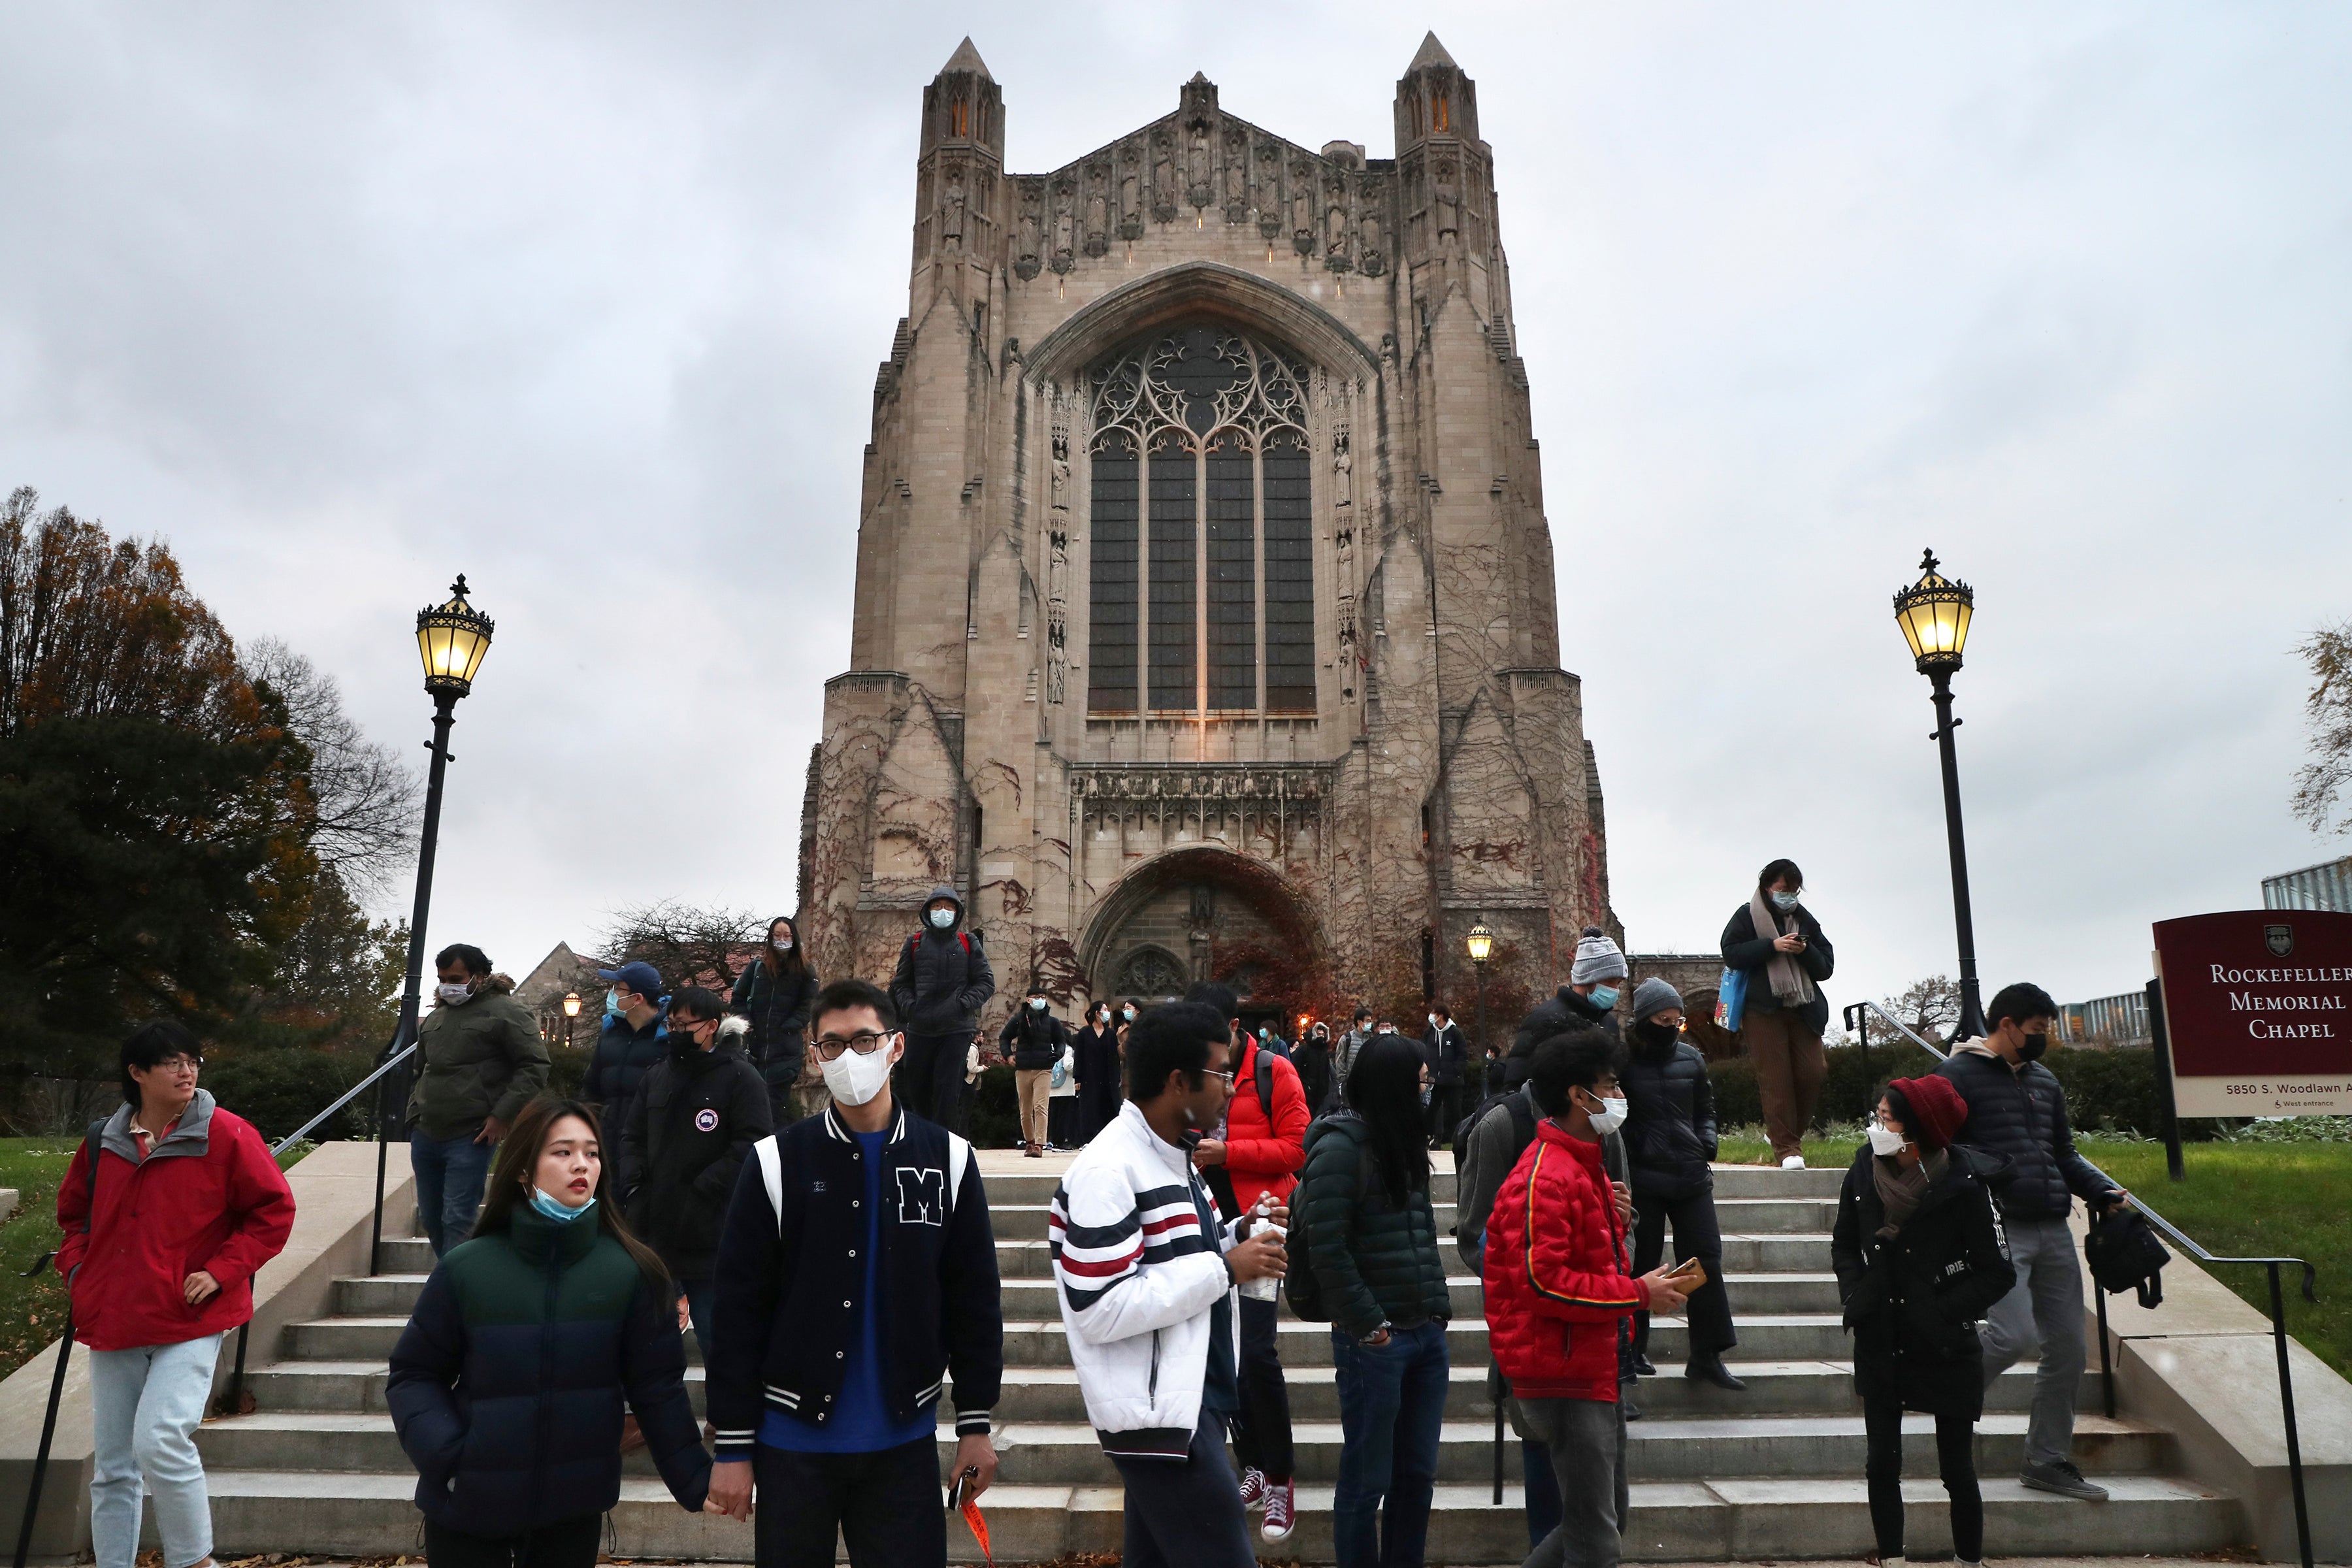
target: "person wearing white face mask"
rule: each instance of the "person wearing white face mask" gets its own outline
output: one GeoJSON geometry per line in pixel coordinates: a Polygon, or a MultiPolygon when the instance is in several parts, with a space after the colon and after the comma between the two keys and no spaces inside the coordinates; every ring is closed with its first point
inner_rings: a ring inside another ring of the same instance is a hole
{"type": "Polygon", "coordinates": [[[887,990],[907,1035],[904,1060],[898,1073],[898,1089],[911,1111],[958,1131],[963,1129],[965,1106],[962,1079],[967,1049],[978,1029],[980,1010],[995,994],[995,979],[984,946],[974,933],[960,929],[965,910],[951,887],[935,886],[922,910],[921,927],[902,947],[887,990]]]}
{"type": "Polygon", "coordinates": [[[718,1318],[706,1388],[717,1444],[710,1498],[736,1519],[753,1515],[761,1568],[831,1568],[837,1533],[855,1566],[945,1562],[937,1405],[950,1377],[957,1437],[950,1475],[967,1478],[968,1496],[984,1491],[997,1473],[989,1425],[1003,1373],[1003,1322],[995,1243],[979,1168],[967,1141],[902,1107],[890,1080],[906,1047],[891,997],[865,981],[845,980],[821,990],[811,1019],[811,1046],[834,1101],[825,1111],[758,1142],[729,1206],[714,1272],[718,1318]]]}
{"type": "Polygon", "coordinates": [[[1822,1036],[1829,1018],[1829,1004],[1818,986],[1833,972],[1833,952],[1817,920],[1801,903],[1803,875],[1793,861],[1779,858],[1764,866],[1749,900],[1736,910],[1722,933],[1720,946],[1726,967],[1744,973],[1747,987],[1738,1035],[1739,1048],[1753,1060],[1771,1152],[1783,1169],[1804,1169],[1801,1142],[1817,1110],[1827,1068],[1822,1036]]]}
{"type": "Polygon", "coordinates": [[[419,1220],[436,1258],[466,1239],[473,1226],[496,1147],[520,1111],[547,1084],[551,1059],[537,1026],[480,948],[455,943],[437,953],[435,1005],[418,1027],[417,1069],[406,1110],[419,1220]]]}
{"type": "Polygon", "coordinates": [[[999,1049],[1013,1057],[1024,1152],[1030,1157],[1043,1157],[1047,1141],[1051,1081],[1054,1068],[1072,1042],[1068,1028],[1050,1013],[1048,996],[1042,982],[1031,984],[1022,1003],[1007,1021],[1000,1036],[999,1049]]]}
{"type": "Polygon", "coordinates": [[[1426,1016],[1427,1027],[1420,1042],[1430,1075],[1431,1091],[1426,1111],[1426,1128],[1431,1148],[1442,1147],[1452,1135],[1462,1110],[1461,1097],[1468,1053],[1466,1040],[1445,1005],[1436,1003],[1426,1016]]]}

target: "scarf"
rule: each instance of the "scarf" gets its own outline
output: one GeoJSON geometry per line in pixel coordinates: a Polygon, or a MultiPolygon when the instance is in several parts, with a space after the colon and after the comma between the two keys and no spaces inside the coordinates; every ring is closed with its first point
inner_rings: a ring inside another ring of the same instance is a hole
{"type": "Polygon", "coordinates": [[[1885,1209],[1885,1221],[1874,1233],[1880,1240],[1892,1239],[1913,1216],[1932,1187],[1945,1177],[1948,1163],[1948,1151],[1937,1150],[1925,1154],[1919,1164],[1905,1167],[1897,1157],[1875,1157],[1873,1161],[1874,1184],[1885,1209]]]}
{"type": "MultiPolygon", "coordinates": [[[[1815,994],[1813,984],[1802,968],[1796,954],[1774,951],[1765,968],[1772,994],[1782,1006],[1796,1008],[1811,1002],[1815,994]]],[[[1799,932],[1799,923],[1793,911],[1788,916],[1785,928],[1778,921],[1763,889],[1759,889],[1751,897],[1751,920],[1758,935],[1767,940],[1799,932]]]]}

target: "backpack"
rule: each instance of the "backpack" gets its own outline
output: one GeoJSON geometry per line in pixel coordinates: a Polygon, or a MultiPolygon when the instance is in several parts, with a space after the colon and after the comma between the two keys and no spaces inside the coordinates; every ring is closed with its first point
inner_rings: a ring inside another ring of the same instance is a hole
{"type": "Polygon", "coordinates": [[[1536,1116],[1519,1089],[1511,1089],[1490,1094],[1477,1103],[1459,1123],[1454,1131],[1453,1147],[1456,1152],[1457,1165],[1462,1153],[1468,1149],[1473,1130],[1485,1115],[1499,1104],[1506,1106],[1513,1121],[1517,1149],[1523,1150],[1535,1138],[1536,1116]]]}
{"type": "Polygon", "coordinates": [[[2171,1257],[2138,1210],[2118,1204],[2101,1213],[2094,1211],[2084,1247],[2085,1258],[2099,1287],[2110,1294],[2136,1289],[2140,1307],[2152,1310],[2162,1301],[2161,1271],[2171,1257]]]}
{"type": "MultiPolygon", "coordinates": [[[[1290,1262],[1283,1280],[1284,1295],[1294,1316],[1305,1321],[1331,1321],[1330,1310],[1324,1300],[1321,1284],[1315,1269],[1302,1215],[1294,1213],[1286,1243],[1290,1262]]],[[[1370,1193],[1373,1163],[1367,1149],[1360,1149],[1354,1203],[1355,1211],[1360,1213],[1370,1193]]],[[[1356,1112],[1343,1109],[1317,1119],[1305,1136],[1304,1145],[1309,1153],[1322,1137],[1332,1135],[1332,1125],[1343,1117],[1360,1120],[1356,1112]]]]}

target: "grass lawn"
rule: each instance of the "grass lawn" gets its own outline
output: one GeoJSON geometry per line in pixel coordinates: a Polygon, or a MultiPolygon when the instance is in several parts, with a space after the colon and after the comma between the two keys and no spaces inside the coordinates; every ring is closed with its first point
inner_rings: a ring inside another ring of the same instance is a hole
{"type": "MultiPolygon", "coordinates": [[[[17,1188],[22,1195],[19,1210],[0,1226],[0,1376],[6,1376],[56,1338],[62,1328],[68,1303],[62,1281],[52,1268],[32,1279],[20,1278],[43,1253],[54,1250],[61,1238],[55,1220],[57,1190],[80,1140],[67,1138],[0,1138],[0,1187],[17,1188]]],[[[280,1166],[289,1166],[313,1147],[305,1143],[289,1151],[280,1166]]]]}
{"type": "MultiPolygon", "coordinates": [[[[2352,1194],[2352,1143],[2207,1142],[2185,1145],[2186,1181],[2168,1182],[2161,1143],[2083,1138],[2077,1143],[2086,1157],[2209,1250],[2222,1256],[2284,1255],[2307,1258],[2318,1268],[2320,1301],[2315,1306],[2300,1296],[2300,1270],[2283,1271],[2289,1332],[2338,1372],[2352,1376],[2352,1227],[2345,1215],[2346,1195],[2352,1194]]],[[[2267,1270],[2237,1265],[2209,1269],[2217,1279],[2267,1316],[2267,1270]]],[[[1720,1160],[1734,1163],[1769,1163],[1769,1149],[1759,1130],[1740,1128],[1721,1140],[1720,1160]]],[[[1807,1142],[1802,1148],[1809,1165],[1843,1169],[1851,1164],[1859,1139],[1837,1137],[1807,1142]]]]}

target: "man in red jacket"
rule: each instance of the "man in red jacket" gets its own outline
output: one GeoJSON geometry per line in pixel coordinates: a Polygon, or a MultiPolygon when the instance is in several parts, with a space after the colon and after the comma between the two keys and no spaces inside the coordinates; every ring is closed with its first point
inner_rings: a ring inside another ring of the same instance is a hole
{"type": "Polygon", "coordinates": [[[92,1542],[97,1568],[132,1568],[141,1528],[143,1471],[149,1481],[166,1568],[205,1568],[211,1563],[211,1521],[204,1470],[192,1436],[202,1418],[223,1334],[252,1317],[252,1275],[284,1247],[295,1215],[291,1191],[257,1131],[195,1087],[200,1058],[194,1038],[176,1023],[158,1020],[133,1033],[121,1054],[124,1104],[76,1155],[58,1191],[58,1217],[65,1237],[56,1260],[69,1287],[77,1338],[89,1348],[97,1458],[90,1487],[92,1542]]]}
{"type": "MultiPolygon", "coordinates": [[[[1185,1000],[1213,1006],[1228,1021],[1230,1059],[1237,1064],[1224,1126],[1199,1142],[1193,1159],[1220,1204],[1232,1204],[1232,1219],[1261,1205],[1286,1205],[1305,1161],[1304,1138],[1310,1118],[1303,1086],[1293,1063],[1260,1045],[1240,1021],[1237,995],[1228,987],[1207,982],[1188,989],[1185,1000]]],[[[1240,1408],[1232,1423],[1234,1447],[1243,1467],[1241,1491],[1245,1508],[1265,1508],[1261,1536],[1271,1543],[1287,1540],[1295,1529],[1294,1444],[1285,1374],[1276,1343],[1278,1285],[1269,1280],[1255,1294],[1246,1286],[1239,1293],[1240,1408]]]]}
{"type": "Polygon", "coordinates": [[[1618,1401],[1620,1324],[1636,1310],[1674,1311],[1685,1295],[1664,1268],[1636,1279],[1624,1273],[1623,1229],[1602,1160],[1601,1140],[1622,1125],[1627,1107],[1617,1079],[1624,1047],[1617,1037],[1594,1029],[1549,1039],[1535,1050],[1529,1082],[1545,1119],[1501,1188],[1487,1224],[1483,1283],[1493,1354],[1515,1397],[1527,1436],[1547,1447],[1562,1500],[1562,1523],[1526,1559],[1529,1568],[1575,1562],[1581,1568],[1612,1568],[1620,1557],[1619,1528],[1627,1502],[1624,1423],[1618,1401]]]}

